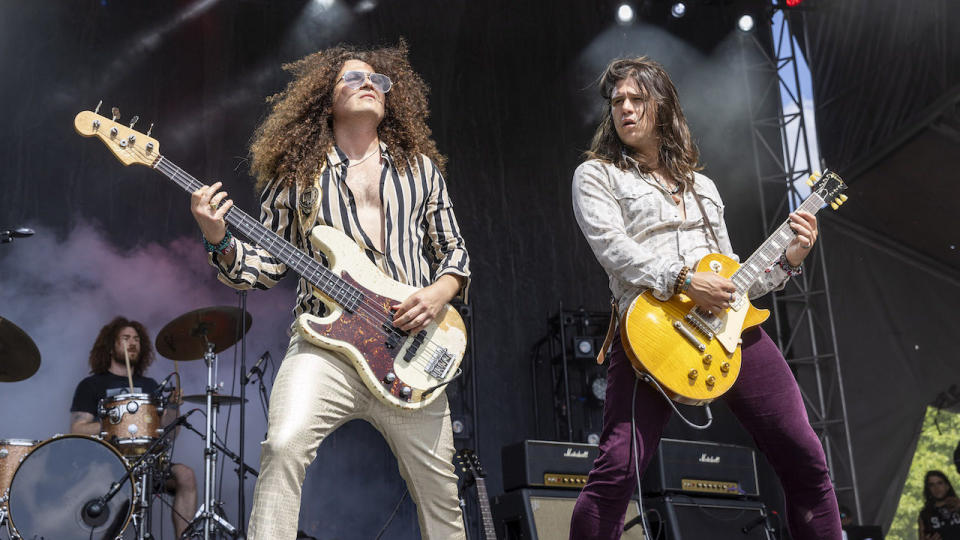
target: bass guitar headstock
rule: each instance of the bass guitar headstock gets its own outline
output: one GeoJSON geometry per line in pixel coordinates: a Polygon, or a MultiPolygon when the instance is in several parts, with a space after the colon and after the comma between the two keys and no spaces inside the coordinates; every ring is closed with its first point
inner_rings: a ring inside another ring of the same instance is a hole
{"type": "Polygon", "coordinates": [[[75,116],[74,127],[79,134],[86,137],[98,137],[124,165],[140,164],[152,167],[159,157],[159,142],[149,136],[153,126],[144,134],[132,129],[140,117],[134,116],[129,125],[124,125],[118,122],[120,116],[118,108],[112,108],[113,115],[111,119],[98,114],[100,104],[94,111],[83,111],[75,116]]]}

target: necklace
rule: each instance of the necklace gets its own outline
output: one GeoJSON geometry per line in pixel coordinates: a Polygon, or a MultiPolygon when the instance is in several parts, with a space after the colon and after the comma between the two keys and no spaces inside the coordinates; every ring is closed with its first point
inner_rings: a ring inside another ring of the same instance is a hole
{"type": "Polygon", "coordinates": [[[363,157],[357,161],[349,163],[348,168],[352,168],[361,164],[368,159],[373,155],[380,151],[379,145],[363,157]]]}
{"type": "Polygon", "coordinates": [[[651,175],[660,186],[671,195],[675,195],[679,193],[682,188],[682,182],[677,182],[674,188],[670,189],[665,183],[661,181],[659,177],[655,174],[651,173],[651,175]]]}

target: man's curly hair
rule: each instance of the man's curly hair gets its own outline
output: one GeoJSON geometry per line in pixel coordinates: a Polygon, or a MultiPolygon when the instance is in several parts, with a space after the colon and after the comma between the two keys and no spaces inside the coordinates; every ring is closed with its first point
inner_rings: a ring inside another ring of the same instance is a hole
{"type": "Polygon", "coordinates": [[[122,329],[128,327],[134,328],[140,337],[140,359],[133,367],[135,376],[142,376],[154,359],[153,351],[149,335],[144,325],[138,321],[129,320],[122,316],[118,316],[101,328],[89,355],[89,363],[92,373],[97,374],[107,373],[112,362],[117,336],[122,329]]]}
{"type": "MultiPolygon", "coordinates": [[[[392,157],[398,165],[406,164],[415,170],[419,153],[428,156],[442,173],[447,159],[438,152],[426,122],[429,113],[427,105],[428,86],[413,70],[409,62],[406,42],[401,39],[397,46],[366,50],[343,45],[320,51],[283,66],[284,70],[291,72],[294,77],[285,90],[267,99],[272,105],[272,111],[256,130],[250,148],[252,173],[255,177],[257,189],[262,189],[275,178],[285,184],[310,185],[328,152],[335,143],[333,132],[333,93],[339,71],[347,60],[360,60],[370,65],[376,72],[388,76],[393,84],[385,99],[385,116],[378,128],[379,137],[388,147],[392,157]]],[[[406,167],[398,166],[402,175],[406,167]]]]}

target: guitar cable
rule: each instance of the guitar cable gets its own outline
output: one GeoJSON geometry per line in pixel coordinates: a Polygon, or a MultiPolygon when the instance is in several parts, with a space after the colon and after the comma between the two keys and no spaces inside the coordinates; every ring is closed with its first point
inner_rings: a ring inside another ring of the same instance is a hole
{"type": "Polygon", "coordinates": [[[686,418],[677,408],[672,399],[670,399],[657,381],[647,373],[636,372],[638,378],[653,385],[660,393],[678,416],[690,427],[699,430],[704,430],[708,428],[712,425],[713,418],[709,403],[704,405],[705,413],[707,419],[705,424],[696,424],[686,418]]]}
{"type": "MultiPolygon", "coordinates": [[[[707,421],[704,425],[695,424],[689,420],[681,413],[656,380],[648,374],[635,371],[637,376],[632,394],[631,405],[631,444],[635,468],[637,496],[637,509],[644,538],[651,538],[649,525],[647,521],[643,505],[643,501],[639,463],[639,443],[636,427],[636,394],[641,380],[650,383],[657,389],[674,411],[686,424],[695,429],[704,430],[712,425],[713,418],[709,404],[705,405],[707,421]]],[[[663,528],[662,522],[658,536],[663,528]]],[[[625,531],[632,524],[624,528],[625,531]]]]}

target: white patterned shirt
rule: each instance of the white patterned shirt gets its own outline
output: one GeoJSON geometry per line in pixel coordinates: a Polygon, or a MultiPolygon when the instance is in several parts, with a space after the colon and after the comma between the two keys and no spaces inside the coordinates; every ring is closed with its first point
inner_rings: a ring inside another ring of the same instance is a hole
{"type": "MultiPolygon", "coordinates": [[[[469,258],[443,177],[426,155],[420,155],[415,168],[403,163],[404,175],[395,164],[385,144],[381,143],[382,166],[380,184],[380,193],[384,217],[384,251],[375,244],[362,228],[353,195],[344,178],[350,161],[338,147],[331,149],[327,157],[327,165],[319,180],[319,209],[315,222],[307,225],[307,231],[302,231],[299,222],[298,186],[272,181],[262,192],[260,221],[268,228],[309,255],[326,263],[324,255],[314,251],[308,234],[314,225],[332,226],[342,231],[359,245],[371,262],[392,279],[420,288],[427,286],[442,275],[453,274],[467,278],[459,296],[465,301],[470,277],[469,258]]],[[[287,274],[288,268],[283,262],[259,246],[237,239],[235,260],[230,267],[222,265],[217,254],[210,254],[210,263],[219,269],[218,280],[236,289],[269,289],[287,274]]],[[[297,299],[293,312],[295,318],[304,312],[322,316],[325,305],[312,294],[312,288],[303,277],[299,277],[297,299]]]]}
{"type": "MultiPolygon", "coordinates": [[[[684,265],[693,268],[704,255],[719,252],[739,262],[739,258],[733,251],[724,221],[724,205],[715,185],[709,178],[699,173],[695,174],[694,189],[699,194],[709,221],[717,235],[720,245],[716,246],[712,236],[704,224],[700,209],[689,189],[682,191],[686,220],[669,194],[651,175],[641,174],[635,166],[625,172],[612,163],[589,159],[576,169],[573,179],[573,208],[578,223],[597,260],[608,274],[611,291],[623,315],[633,299],[646,290],[651,290],[654,297],[667,301],[673,294],[674,281],[684,265]]],[[[748,297],[755,298],[782,288],[789,276],[779,265],[774,264],[749,288],[748,297]]]]}

